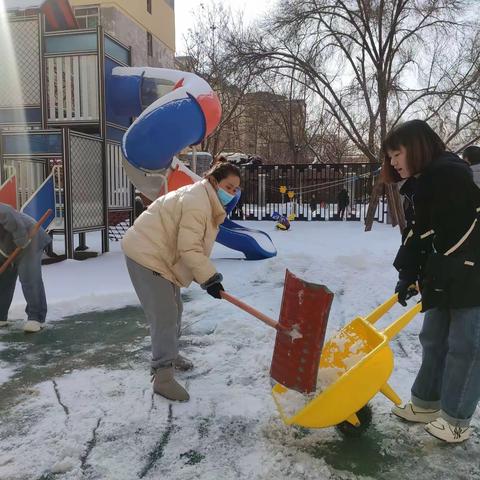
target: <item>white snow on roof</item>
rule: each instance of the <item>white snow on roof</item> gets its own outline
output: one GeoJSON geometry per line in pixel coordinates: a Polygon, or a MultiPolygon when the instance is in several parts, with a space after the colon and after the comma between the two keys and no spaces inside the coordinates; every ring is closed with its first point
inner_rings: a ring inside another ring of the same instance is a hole
{"type": "Polygon", "coordinates": [[[40,7],[43,2],[43,0],[5,0],[3,1],[5,8],[5,10],[23,10],[31,8],[36,8],[40,7]]]}

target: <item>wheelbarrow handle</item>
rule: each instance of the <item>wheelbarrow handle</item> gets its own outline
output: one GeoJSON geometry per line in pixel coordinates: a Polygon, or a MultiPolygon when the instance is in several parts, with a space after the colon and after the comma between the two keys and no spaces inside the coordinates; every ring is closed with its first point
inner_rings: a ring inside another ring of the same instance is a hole
{"type": "Polygon", "coordinates": [[[423,303],[419,302],[412,307],[387,327],[381,332],[390,340],[402,330],[422,309],[422,304],[423,303]]]}
{"type": "MultiPolygon", "coordinates": [[[[398,320],[384,331],[385,334],[388,330],[390,334],[390,338],[392,337],[408,324],[418,312],[420,312],[422,307],[420,302],[419,302],[398,319],[398,320]],[[405,324],[393,333],[393,327],[396,323],[401,321],[403,319],[405,324]]],[[[369,314],[364,320],[370,323],[374,324],[392,308],[398,301],[398,293],[395,293],[388,299],[369,314]]]]}
{"type": "MultiPolygon", "coordinates": [[[[45,213],[40,219],[34,226],[30,232],[28,238],[31,239],[36,235],[39,230],[41,226],[52,213],[52,209],[48,209],[45,213]]],[[[23,249],[21,247],[17,247],[9,256],[5,262],[1,265],[0,270],[0,275],[4,273],[4,272],[9,266],[16,258],[23,249]]]]}
{"type": "Polygon", "coordinates": [[[376,322],[384,315],[397,303],[398,299],[398,295],[399,294],[395,293],[387,300],[376,308],[365,318],[365,322],[366,321],[372,324],[376,322]]]}
{"type": "Polygon", "coordinates": [[[224,291],[221,291],[220,294],[223,299],[235,305],[241,309],[255,317],[275,329],[279,330],[279,323],[273,319],[255,309],[249,305],[243,302],[235,297],[224,291]]]}

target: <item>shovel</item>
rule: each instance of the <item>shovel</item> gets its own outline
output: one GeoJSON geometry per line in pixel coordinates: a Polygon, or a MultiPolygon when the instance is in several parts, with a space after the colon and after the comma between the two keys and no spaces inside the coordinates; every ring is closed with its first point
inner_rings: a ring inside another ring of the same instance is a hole
{"type": "Polygon", "coordinates": [[[257,318],[271,327],[277,330],[275,345],[271,365],[270,374],[273,379],[287,388],[292,389],[304,394],[315,391],[320,358],[324,340],[333,294],[327,287],[303,281],[287,270],[286,272],[282,302],[279,320],[275,320],[262,313],[226,292],[221,292],[221,297],[257,318]]]}

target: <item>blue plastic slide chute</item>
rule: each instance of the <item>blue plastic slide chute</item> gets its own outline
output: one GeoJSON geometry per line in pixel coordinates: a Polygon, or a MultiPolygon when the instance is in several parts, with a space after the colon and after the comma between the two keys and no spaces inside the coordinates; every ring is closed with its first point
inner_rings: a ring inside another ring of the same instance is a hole
{"type": "MultiPolygon", "coordinates": [[[[24,205],[21,210],[24,213],[28,215],[38,222],[48,209],[55,213],[55,199],[54,178],[52,173],[48,177],[24,205]]],[[[45,221],[42,226],[46,231],[55,217],[54,213],[52,213],[45,221]]]]}
{"type": "Polygon", "coordinates": [[[112,71],[109,88],[109,99],[115,106],[115,113],[119,115],[132,115],[137,117],[124,136],[122,145],[123,153],[126,159],[134,168],[147,172],[155,172],[166,169],[171,165],[173,157],[186,147],[198,144],[216,128],[221,118],[221,107],[218,97],[205,80],[192,73],[169,69],[146,67],[115,67],[112,71]]]}
{"type": "Polygon", "coordinates": [[[260,260],[270,258],[276,256],[277,251],[269,235],[262,231],[248,228],[241,226],[227,218],[221,226],[216,241],[221,244],[229,248],[242,252],[245,256],[247,260],[260,260]]]}
{"type": "MultiPolygon", "coordinates": [[[[216,240],[219,243],[229,248],[242,252],[245,256],[247,260],[260,260],[270,258],[276,256],[277,251],[269,235],[264,232],[259,230],[246,228],[234,222],[227,218],[220,227],[219,233],[216,240]]],[[[241,192],[239,189],[234,199],[226,206],[227,215],[232,212],[240,200],[241,192]]]]}

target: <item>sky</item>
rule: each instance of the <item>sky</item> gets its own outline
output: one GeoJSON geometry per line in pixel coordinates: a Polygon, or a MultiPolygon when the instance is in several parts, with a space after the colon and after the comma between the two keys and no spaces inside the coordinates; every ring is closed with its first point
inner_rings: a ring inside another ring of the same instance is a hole
{"type": "MultiPolygon", "coordinates": [[[[214,3],[215,0],[175,0],[176,34],[176,51],[177,55],[181,55],[184,51],[185,44],[184,37],[188,30],[194,25],[195,19],[195,12],[199,9],[201,4],[207,5],[214,3]]],[[[222,0],[221,3],[225,6],[230,6],[233,11],[239,10],[244,12],[244,19],[245,23],[250,23],[259,17],[265,12],[272,8],[276,2],[275,0],[243,0],[240,2],[237,0],[222,0]]]]}

